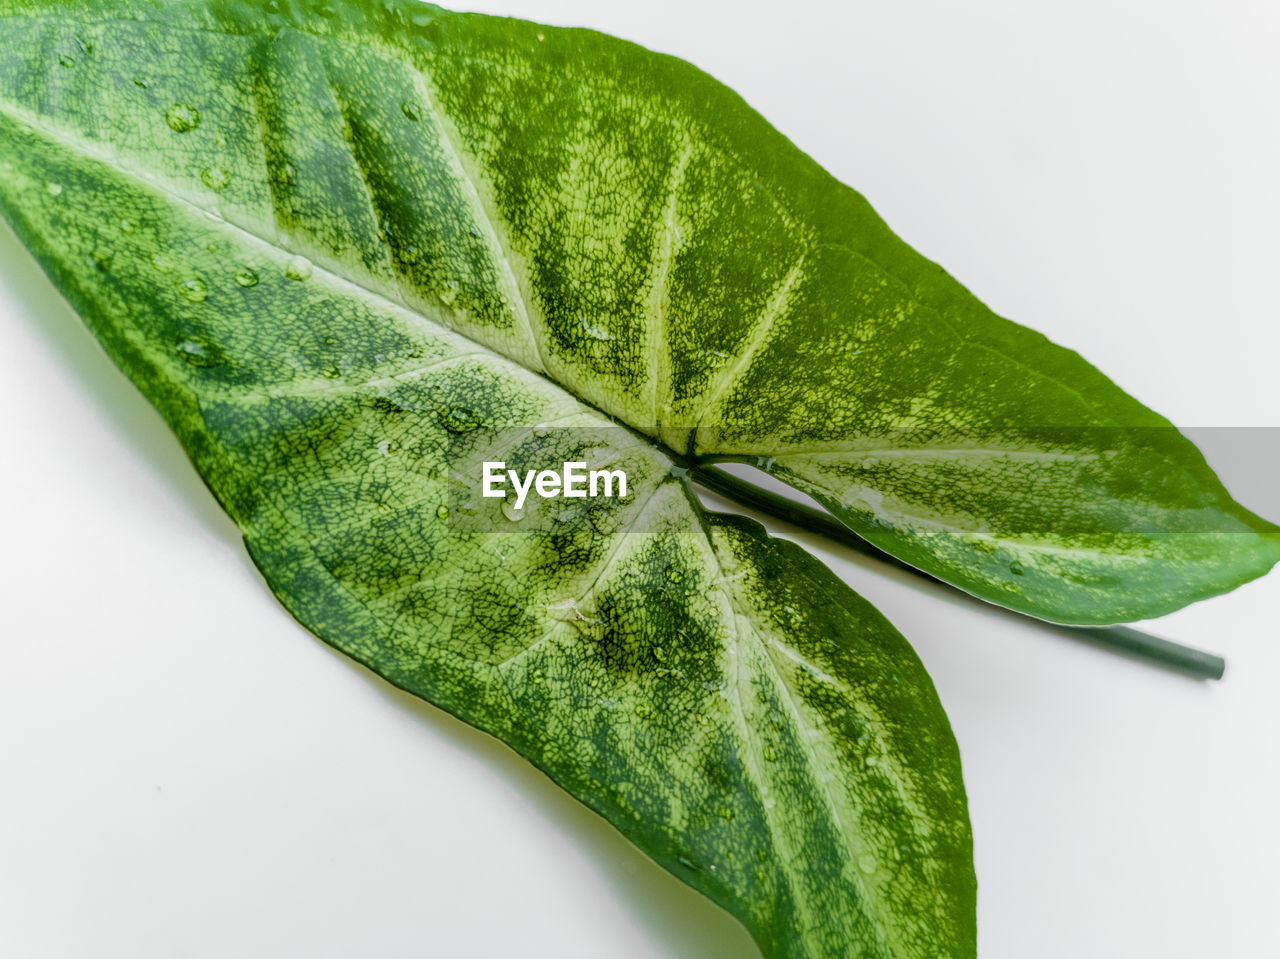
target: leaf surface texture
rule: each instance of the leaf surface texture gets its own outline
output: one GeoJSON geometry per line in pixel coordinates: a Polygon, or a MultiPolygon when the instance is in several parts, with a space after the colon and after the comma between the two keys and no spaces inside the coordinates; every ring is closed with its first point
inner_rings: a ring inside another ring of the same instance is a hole
{"type": "Polygon", "coordinates": [[[948,275],[897,239],[858,194],[833,180],[730,92],[689,65],[595,33],[443,11],[417,3],[0,3],[0,208],[112,356],[172,424],[280,600],[312,631],[392,681],[507,741],[671,871],[742,918],[768,956],[966,957],[974,954],[971,844],[955,744],[931,683],[908,645],[878,614],[808,555],[744,519],[705,513],[682,472],[690,460],[755,459],[879,546],[982,597],[1050,619],[1095,624],[1158,614],[1262,574],[1280,555],[1276,529],[1233,503],[1191,444],[1074,354],[990,312],[948,275]],[[628,473],[622,500],[531,500],[521,517],[478,495],[481,462],[540,469],[576,459],[628,473]]]}
{"type": "Polygon", "coordinates": [[[706,514],[662,444],[635,426],[668,396],[645,371],[662,365],[678,283],[682,191],[701,147],[687,133],[674,154],[657,152],[661,129],[617,159],[612,195],[576,187],[601,173],[568,162],[592,163],[584,118],[526,148],[555,160],[536,184],[498,178],[459,102],[487,103],[477,77],[525,71],[497,41],[534,28],[410,5],[273,12],[250,5],[5,5],[0,73],[0,208],[111,354],[175,429],[279,599],[313,632],[395,683],[507,741],[672,872],[740,917],[769,956],[972,956],[974,946],[971,844],[956,746],[932,685],[910,647],[882,617],[808,555],[743,518],[706,514]],[[624,498],[529,500],[522,515],[478,494],[481,462],[500,459],[521,470],[574,461],[627,472],[624,498]],[[474,34],[469,52],[431,52],[453,34],[474,34]],[[509,206],[523,189],[540,193],[518,223],[509,206]],[[610,216],[609,239],[585,226],[610,216]],[[661,182],[661,191],[643,202],[634,191],[661,182]],[[640,336],[627,323],[657,318],[640,336]]]}

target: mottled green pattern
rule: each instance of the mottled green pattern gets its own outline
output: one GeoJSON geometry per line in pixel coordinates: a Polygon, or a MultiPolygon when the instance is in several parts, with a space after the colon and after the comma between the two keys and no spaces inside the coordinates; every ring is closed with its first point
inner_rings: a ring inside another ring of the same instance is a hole
{"type": "Polygon", "coordinates": [[[597,34],[498,21],[444,20],[422,32],[437,103],[452,122],[461,153],[490,198],[543,348],[539,366],[582,398],[677,450],[705,460],[750,458],[817,500],[876,545],[985,599],[1055,621],[1098,625],[1159,615],[1259,576],[1280,560],[1280,530],[1234,503],[1192,444],[1073,353],[991,313],[952,278],[897,239],[857,193],[832,180],[726,90],[680,61],[650,55],[597,34]]]}
{"type": "Polygon", "coordinates": [[[974,955],[974,878],[957,751],[930,682],[902,637],[816,561],[744,520],[704,513],[676,461],[754,456],[890,551],[988,598],[1050,617],[1093,623],[1161,612],[1260,574],[1280,555],[1276,530],[1233,504],[1191,446],[1075,356],[988,312],[947,275],[898,241],[857,194],[833,181],[726,90],[688,65],[594,33],[451,13],[409,2],[0,2],[0,209],[116,360],[170,421],[280,599],[310,629],[396,683],[506,740],[676,874],[742,918],[768,956],[963,959],[974,955]],[[483,459],[542,468],[573,458],[627,469],[631,493],[624,501],[532,501],[523,518],[475,495],[483,459]]]}
{"type": "MultiPolygon", "coordinates": [[[[707,173],[690,141],[668,145],[669,127],[638,128],[647,105],[611,111],[612,137],[632,125],[632,149],[612,159],[572,142],[567,128],[529,149],[547,157],[546,204],[508,205],[523,186],[478,171],[492,162],[445,105],[464,95],[469,75],[426,68],[431,48],[410,41],[436,29],[437,13],[401,4],[375,32],[351,10],[272,15],[250,6],[13,8],[0,27],[0,208],[117,361],[174,426],[280,600],[311,630],[392,681],[507,741],[675,874],[742,918],[769,957],[968,958],[976,951],[971,843],[956,745],[928,677],[907,644],[877,613],[799,548],[769,539],[755,523],[704,513],[672,456],[637,426],[663,397],[648,377],[655,356],[695,328],[698,284],[710,302],[731,296],[728,280],[685,274],[669,256],[690,205],[707,173]],[[627,470],[626,499],[532,500],[521,515],[476,495],[484,459],[524,469],[575,460],[627,470]],[[574,187],[613,177],[612,190],[574,187]]],[[[480,53],[489,21],[438,16],[452,31],[475,23],[480,53]]],[[[766,299],[772,253],[756,249],[766,299]]]]}
{"type": "Polygon", "coordinates": [[[448,13],[424,6],[250,5],[234,1],[198,7],[130,5],[125,18],[103,5],[38,5],[80,12],[10,20],[1,92],[15,115],[54,119],[129,168],[160,169],[192,202],[393,299],[554,380],[580,399],[677,451],[705,459],[750,458],[817,499],[878,546],[986,599],[1056,621],[1097,624],[1158,615],[1258,576],[1280,559],[1280,530],[1234,504],[1191,443],[1073,354],[993,314],[950,277],[895,238],[858,194],[832,180],[725,89],[688,65],[594,33],[448,13]],[[200,123],[173,136],[174,107],[198,110],[200,123]]]}

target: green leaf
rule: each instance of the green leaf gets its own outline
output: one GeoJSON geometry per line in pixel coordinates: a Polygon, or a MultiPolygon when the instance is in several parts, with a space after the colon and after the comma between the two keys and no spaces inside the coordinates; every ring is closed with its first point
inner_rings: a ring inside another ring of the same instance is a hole
{"type": "MultiPolygon", "coordinates": [[[[659,314],[676,265],[672,256],[648,259],[650,242],[672,253],[683,215],[666,192],[633,209],[652,177],[669,178],[657,140],[619,153],[614,210],[569,172],[540,248],[521,254],[516,223],[494,205],[500,189],[444,106],[444,66],[433,45],[454,34],[478,57],[502,57],[502,36],[535,50],[534,28],[403,5],[276,14],[252,5],[93,4],[5,6],[0,64],[0,209],[117,362],[161,411],[230,515],[271,588],[303,625],[384,677],[506,741],[676,875],[741,918],[769,957],[969,957],[975,954],[973,857],[957,749],[932,684],[909,646],[880,615],[798,547],[770,539],[756,523],[703,511],[673,453],[603,412],[607,401],[644,409],[656,401],[642,374],[667,334],[656,324],[638,339],[620,299],[628,289],[659,314]],[[520,470],[576,461],[626,471],[626,497],[531,500],[522,511],[478,495],[482,462],[500,460],[520,470]],[[564,273],[564,312],[529,278],[537,257],[564,273]],[[603,297],[591,312],[570,302],[587,283],[603,297]],[[613,215],[608,241],[583,225],[613,215]],[[635,261],[622,277],[615,256],[635,261]]],[[[561,166],[573,131],[564,126],[527,154],[561,166]]],[[[696,181],[692,139],[678,161],[696,181]]],[[[634,57],[634,48],[583,35],[634,57]]]]}
{"type": "Polygon", "coordinates": [[[743,520],[704,513],[681,472],[689,461],[761,457],[765,465],[886,550],[986,598],[1045,617],[1093,624],[1156,614],[1260,575],[1280,557],[1280,532],[1234,504],[1188,442],[1074,355],[989,312],[946,274],[896,239],[858,195],[830,178],[727,90],[688,65],[598,34],[441,11],[408,2],[0,2],[0,208],[117,362],[172,424],[281,601],[312,631],[394,682],[506,740],[676,874],[742,918],[768,956],[964,957],[974,955],[971,844],[954,742],[929,680],[901,636],[813,559],[743,520]],[[475,494],[484,460],[541,468],[576,459],[627,470],[630,494],[621,501],[531,503],[522,518],[475,494]]]}
{"type": "MultiPolygon", "coordinates": [[[[1158,615],[1256,578],[1280,559],[1280,530],[1235,504],[1191,443],[1074,354],[991,313],[948,275],[897,239],[858,194],[830,178],[727,90],[688,65],[600,35],[398,4],[259,7],[234,0],[200,7],[137,4],[120,9],[188,39],[193,65],[133,64],[127,87],[89,91],[95,58],[66,45],[55,72],[44,49],[13,33],[10,101],[45,116],[67,95],[98,111],[77,121],[81,133],[133,163],[162,143],[170,179],[238,224],[271,234],[361,285],[390,290],[407,304],[556,382],[595,408],[693,458],[757,460],[881,548],[982,598],[1054,621],[1096,625],[1158,615]],[[235,76],[226,102],[187,103],[235,76]],[[176,130],[185,146],[163,143],[176,130]]],[[[88,6],[81,31],[103,31],[111,7],[88,6]]]]}

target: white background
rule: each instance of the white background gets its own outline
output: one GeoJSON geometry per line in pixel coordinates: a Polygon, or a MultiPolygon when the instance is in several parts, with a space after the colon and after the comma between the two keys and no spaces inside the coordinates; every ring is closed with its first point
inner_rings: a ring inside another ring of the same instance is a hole
{"type": "MultiPolygon", "coordinates": [[[[744,932],[494,741],[397,692],[308,636],[273,601],[217,508],[159,419],[115,370],[9,232],[0,232],[0,499],[4,519],[0,577],[0,954],[17,957],[644,957],[723,959],[756,955],[744,932]]],[[[732,86],[818,161],[864,192],[904,238],[946,266],[999,311],[1076,348],[1138,397],[1184,426],[1279,426],[1280,134],[1280,13],[1270,0],[906,3],[511,2],[486,9],[607,30],[692,60],[732,86]]],[[[1280,827],[1277,823],[1280,573],[1150,625],[1161,634],[1228,654],[1226,681],[1198,683],[1092,648],[809,541],[841,575],[878,605],[915,644],[937,683],[962,749],[976,841],[981,955],[986,959],[1252,959],[1273,954],[1280,827]]],[[[1207,450],[1245,503],[1275,505],[1279,451],[1260,449],[1251,468],[1209,432],[1207,450]]]]}

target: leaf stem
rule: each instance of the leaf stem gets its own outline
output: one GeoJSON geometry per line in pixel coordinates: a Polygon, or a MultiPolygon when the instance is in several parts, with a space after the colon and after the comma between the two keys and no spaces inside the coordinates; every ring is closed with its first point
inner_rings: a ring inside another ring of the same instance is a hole
{"type": "MultiPolygon", "coordinates": [[[[701,486],[726,498],[802,529],[815,533],[872,558],[952,589],[980,602],[985,602],[902,561],[872,544],[825,512],[764,489],[717,468],[697,465],[689,476],[701,486]]],[[[1225,660],[1220,656],[1147,634],[1126,626],[1090,627],[1060,625],[1026,616],[1045,628],[1150,662],[1205,679],[1221,679],[1225,669],[1225,660]]]]}

